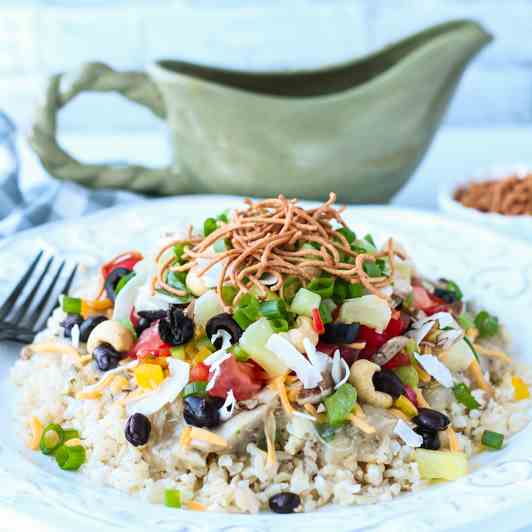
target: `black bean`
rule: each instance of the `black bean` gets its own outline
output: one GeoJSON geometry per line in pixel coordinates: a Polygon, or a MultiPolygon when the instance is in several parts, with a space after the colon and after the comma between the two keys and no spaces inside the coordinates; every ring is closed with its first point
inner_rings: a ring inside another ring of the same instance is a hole
{"type": "Polygon", "coordinates": [[[191,340],[194,335],[194,323],[190,318],[186,317],[181,309],[175,305],[172,304],[168,312],[168,318],[160,320],[158,328],[160,337],[164,342],[174,346],[182,345],[191,340]]]}
{"type": "MultiPolygon", "coordinates": [[[[231,336],[231,343],[236,345],[243,333],[242,329],[229,313],[222,313],[211,318],[206,325],[206,333],[209,339],[217,333],[220,329],[228,332],[231,336]]],[[[213,344],[218,350],[222,347],[223,339],[219,337],[213,344]]]]}
{"type": "Polygon", "coordinates": [[[87,342],[89,336],[93,329],[98,325],[104,321],[108,319],[104,316],[94,316],[86,319],[80,326],[80,342],[87,342]]]}
{"type": "Polygon", "coordinates": [[[298,494],[288,492],[282,492],[284,493],[279,493],[270,497],[269,502],[269,506],[272,512],[282,514],[286,514],[293,513],[297,507],[301,504],[301,500],[298,494]]]}
{"type": "Polygon", "coordinates": [[[64,330],[64,336],[71,339],[71,334],[72,328],[76,325],[80,326],[83,322],[83,317],[78,314],[68,314],[64,320],[60,324],[64,330]]]}
{"type": "Polygon", "coordinates": [[[219,409],[221,405],[218,398],[213,398],[209,396],[205,397],[189,396],[184,399],[184,409],[183,413],[185,421],[190,425],[197,427],[202,427],[213,428],[221,424],[219,409]]]}
{"type": "Polygon", "coordinates": [[[382,392],[386,393],[390,395],[394,398],[398,398],[400,395],[404,394],[404,386],[398,376],[393,372],[389,370],[382,370],[377,372],[373,376],[373,384],[376,390],[382,392]]]}
{"type": "Polygon", "coordinates": [[[425,429],[428,429],[434,431],[441,431],[445,430],[448,426],[450,422],[449,418],[444,414],[435,410],[430,409],[426,408],[419,408],[417,416],[413,417],[412,421],[417,425],[425,429]]]}
{"type": "Polygon", "coordinates": [[[100,371],[108,371],[117,367],[122,357],[121,353],[118,353],[110,344],[104,343],[96,347],[93,352],[92,356],[95,361],[97,366],[100,371]]]}
{"type": "Polygon", "coordinates": [[[325,325],[325,332],[321,335],[320,340],[326,343],[335,345],[350,344],[355,342],[359,331],[359,325],[354,323],[353,324],[337,323],[330,323],[325,325]]]}
{"type": "Polygon", "coordinates": [[[422,436],[423,440],[421,447],[425,449],[434,450],[440,450],[440,440],[439,435],[437,431],[433,431],[422,427],[417,427],[413,429],[417,433],[422,436]]]}
{"type": "Polygon", "coordinates": [[[140,413],[134,413],[127,421],[125,429],[125,437],[128,442],[135,446],[141,446],[146,444],[149,439],[151,431],[151,423],[147,417],[140,413]]]}
{"type": "Polygon", "coordinates": [[[438,297],[448,304],[452,304],[456,302],[457,300],[456,294],[454,292],[441,288],[435,288],[434,293],[434,295],[438,297]]]}
{"type": "Polygon", "coordinates": [[[121,267],[119,267],[112,270],[108,275],[105,281],[104,287],[107,295],[110,300],[114,302],[116,297],[116,289],[119,282],[121,278],[131,273],[131,270],[121,267]]]}
{"type": "Polygon", "coordinates": [[[156,311],[140,311],[136,313],[139,317],[135,330],[137,337],[141,335],[143,331],[150,327],[154,321],[160,320],[168,317],[168,310],[158,310],[156,311]]]}

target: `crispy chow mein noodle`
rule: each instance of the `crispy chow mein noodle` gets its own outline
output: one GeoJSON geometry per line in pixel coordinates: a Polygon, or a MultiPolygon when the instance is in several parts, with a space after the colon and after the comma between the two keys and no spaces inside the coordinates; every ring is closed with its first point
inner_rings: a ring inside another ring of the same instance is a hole
{"type": "Polygon", "coordinates": [[[470,183],[466,186],[459,188],[455,193],[455,199],[467,207],[476,209],[482,212],[492,212],[507,215],[532,215],[532,173],[523,177],[519,177],[515,175],[511,175],[505,178],[497,180],[491,180],[475,183],[470,183]]]}
{"type": "Polygon", "coordinates": [[[220,263],[222,267],[216,293],[222,302],[222,287],[227,284],[237,288],[235,303],[254,286],[262,297],[267,296],[267,289],[261,281],[264,275],[272,276],[275,281],[268,289],[275,292],[282,290],[283,283],[289,275],[297,277],[304,286],[320,272],[340,278],[351,283],[360,283],[370,292],[384,299],[389,299],[379,289],[389,285],[395,271],[394,256],[404,257],[402,253],[394,248],[393,240],[389,239],[386,250],[372,254],[354,252],[344,234],[337,231],[338,227],[347,227],[340,210],[334,208],[335,194],[331,193],[329,199],[318,208],[306,210],[298,206],[296,199],[288,199],[281,195],[277,198],[254,202],[250,199],[246,200],[247,209],[235,211],[229,223],[223,225],[204,238],[193,236],[190,228],[187,238],[170,242],[160,250],[157,259],[161,259],[166,251],[176,244],[185,244],[184,263],[175,265],[175,257],[162,261],[157,274],[154,287],[162,288],[173,294],[180,296],[183,292],[168,285],[164,279],[169,271],[184,272],[196,267],[199,278],[220,263]],[[374,262],[383,256],[389,260],[390,276],[371,277],[364,270],[364,265],[367,261],[374,262]],[[216,253],[212,250],[213,243],[221,240],[227,241],[229,249],[216,253]]]}

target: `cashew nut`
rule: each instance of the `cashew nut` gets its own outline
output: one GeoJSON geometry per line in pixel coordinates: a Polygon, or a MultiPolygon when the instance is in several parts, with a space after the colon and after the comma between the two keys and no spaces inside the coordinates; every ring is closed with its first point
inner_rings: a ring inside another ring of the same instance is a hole
{"type": "Polygon", "coordinates": [[[92,355],[95,349],[100,345],[105,343],[111,345],[116,352],[127,352],[131,350],[135,342],[132,332],[125,326],[119,322],[114,320],[106,320],[96,326],[90,334],[87,343],[87,352],[92,355]]]}
{"type": "Polygon", "coordinates": [[[381,370],[380,366],[366,359],[359,359],[351,366],[349,382],[357,389],[358,396],[361,400],[374,406],[387,409],[391,407],[393,403],[393,398],[388,394],[375,390],[372,379],[374,374],[381,370]]]}
{"type": "Polygon", "coordinates": [[[285,333],[280,334],[293,345],[296,349],[302,353],[306,352],[303,342],[306,337],[314,346],[317,345],[319,338],[318,333],[314,331],[311,319],[305,316],[299,316],[296,321],[297,327],[285,333]]]}

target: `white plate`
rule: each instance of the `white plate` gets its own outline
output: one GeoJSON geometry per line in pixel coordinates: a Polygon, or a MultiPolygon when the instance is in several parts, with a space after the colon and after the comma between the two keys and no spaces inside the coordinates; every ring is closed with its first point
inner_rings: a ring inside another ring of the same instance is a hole
{"type": "MultiPolygon", "coordinates": [[[[490,530],[511,530],[532,522],[532,426],[512,438],[502,451],[485,454],[476,460],[473,473],[457,482],[439,484],[426,490],[401,496],[390,502],[358,507],[330,507],[315,513],[284,516],[263,513],[257,516],[196,513],[155,506],[112,490],[91,486],[79,474],[60,472],[48,458],[26,450],[15,437],[9,404],[9,386],[6,381],[8,371],[15,358],[15,351],[4,343],[0,360],[0,428],[0,504],[11,523],[41,522],[40,528],[72,530],[118,529],[160,531],[265,531],[297,528],[306,532],[333,529],[337,532],[361,530],[406,531],[466,530],[472,525],[488,525],[490,530]]],[[[433,277],[444,275],[457,281],[467,295],[498,315],[507,324],[515,339],[514,351],[531,362],[532,331],[530,313],[532,306],[532,248],[525,244],[467,224],[447,220],[430,214],[382,207],[347,208],[345,217],[360,234],[371,231],[379,242],[392,235],[406,245],[422,272],[433,277]]],[[[158,201],[126,208],[116,208],[81,220],[50,225],[23,233],[0,246],[0,296],[4,296],[36,251],[41,248],[77,259],[95,268],[107,257],[129,248],[138,247],[157,237],[161,229],[201,220],[228,207],[240,205],[235,197],[192,196],[158,201]]]]}

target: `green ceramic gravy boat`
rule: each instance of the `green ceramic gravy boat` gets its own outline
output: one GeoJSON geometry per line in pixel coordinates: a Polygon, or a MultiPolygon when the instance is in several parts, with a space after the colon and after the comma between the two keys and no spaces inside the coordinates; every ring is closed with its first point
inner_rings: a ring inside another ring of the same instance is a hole
{"type": "Polygon", "coordinates": [[[100,63],[85,64],[66,88],[60,74],[51,78],[43,106],[39,110],[30,137],[30,142],[46,168],[54,177],[75,181],[91,187],[117,187],[145,193],[172,194],[205,192],[259,196],[286,195],[322,200],[332,190],[337,192],[340,201],[352,203],[385,202],[404,184],[420,162],[431,141],[466,65],[492,37],[478,24],[471,21],[454,21],[425,30],[369,56],[328,68],[313,71],[254,73],[225,70],[167,60],[159,61],[147,69],[148,73],[115,71],[100,63]],[[116,91],[131,100],[149,107],[155,114],[166,120],[171,134],[174,162],[169,168],[157,169],[134,165],[84,164],[72,157],[57,142],[57,111],[83,91],[116,91]]]}

